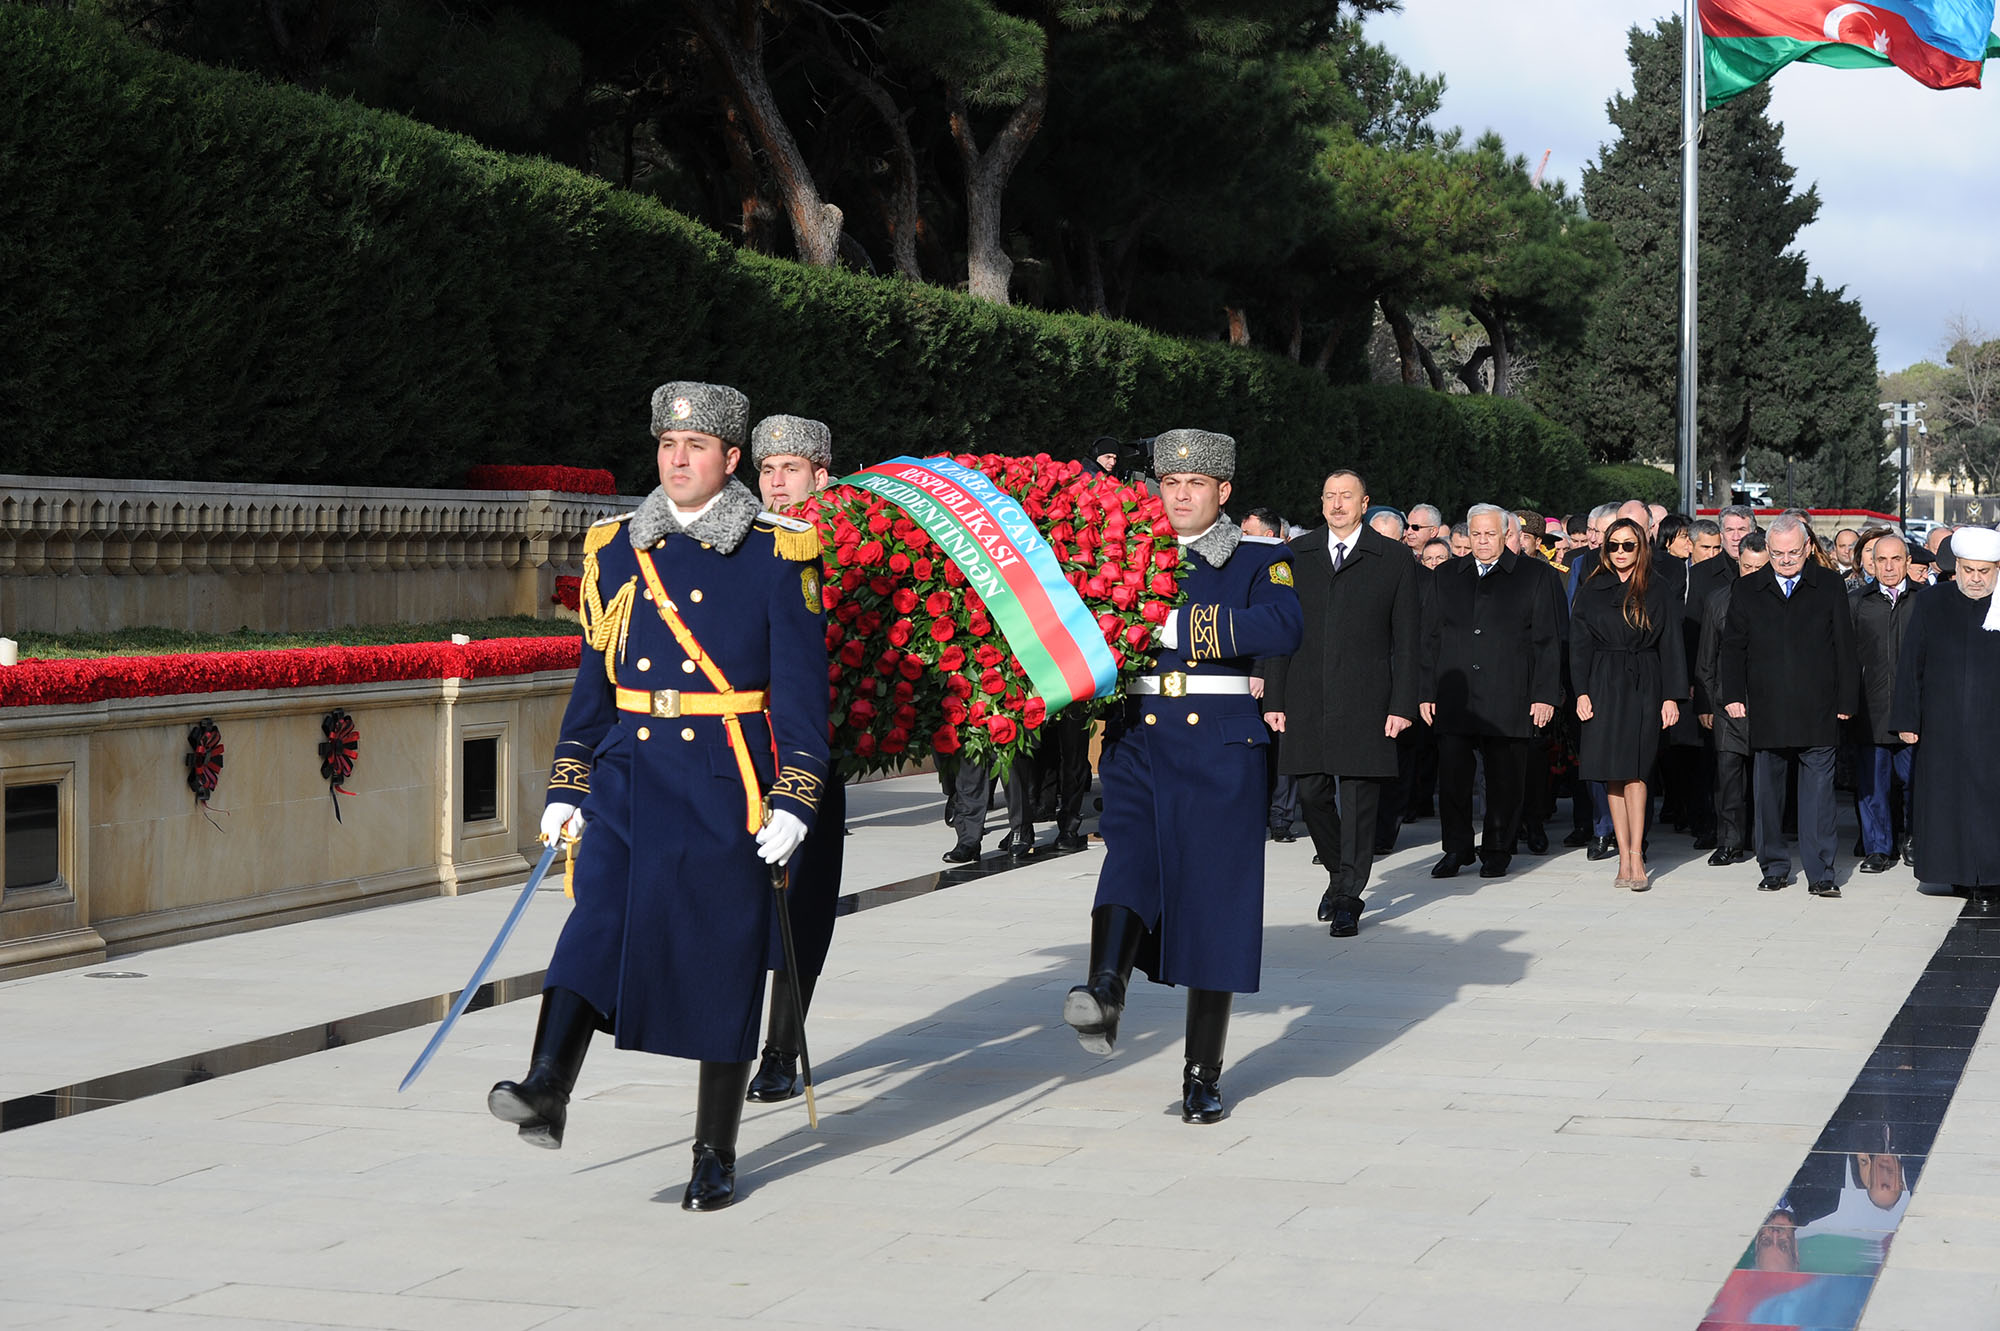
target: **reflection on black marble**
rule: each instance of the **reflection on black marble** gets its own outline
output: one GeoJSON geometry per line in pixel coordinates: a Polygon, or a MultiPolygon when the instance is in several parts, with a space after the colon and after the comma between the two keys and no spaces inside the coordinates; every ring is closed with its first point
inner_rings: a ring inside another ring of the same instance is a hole
{"type": "Polygon", "coordinates": [[[1087,852],[1083,850],[1057,850],[1052,843],[1037,847],[1029,856],[1015,857],[1002,853],[989,854],[976,862],[841,896],[835,915],[843,916],[962,885],[1032,865],[1087,852]]]}
{"type": "MultiPolygon", "coordinates": [[[[456,991],[386,1007],[329,1023],[304,1028],[83,1081],[62,1088],[0,1102],[0,1132],[22,1128],[174,1090],[216,1078],[400,1032],[442,1020],[457,997],[456,991]]],[[[474,1011],[540,994],[545,971],[537,971],[487,982],[477,992],[467,1010],[474,1011]]]]}
{"type": "Polygon", "coordinates": [[[1699,1331],[1852,1331],[1861,1316],[2000,985],[2000,932],[1963,917],[1951,930],[1775,1206],[1765,1215],[1707,1313],[1699,1331]]]}

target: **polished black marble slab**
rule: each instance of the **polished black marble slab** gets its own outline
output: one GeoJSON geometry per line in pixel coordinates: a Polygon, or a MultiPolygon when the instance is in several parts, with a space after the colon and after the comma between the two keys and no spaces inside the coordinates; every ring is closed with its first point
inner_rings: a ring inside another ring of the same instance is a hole
{"type": "Polygon", "coordinates": [[[937,870],[897,882],[842,895],[836,909],[836,916],[840,917],[978,881],[1035,864],[1086,853],[1086,850],[1057,850],[1052,843],[1045,843],[1028,855],[1016,856],[995,852],[969,864],[937,870]]]}

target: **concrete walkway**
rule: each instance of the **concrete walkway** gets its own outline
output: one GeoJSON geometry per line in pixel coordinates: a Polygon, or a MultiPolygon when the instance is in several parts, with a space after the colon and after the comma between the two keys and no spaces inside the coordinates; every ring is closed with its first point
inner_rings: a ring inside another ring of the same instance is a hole
{"type": "MultiPolygon", "coordinates": [[[[1906,871],[1847,879],[1842,901],[1755,892],[1755,865],[1713,871],[1667,835],[1653,893],[1625,894],[1578,851],[1518,860],[1511,879],[1432,881],[1433,821],[1384,861],[1360,937],[1333,941],[1311,917],[1324,880],[1307,842],[1270,847],[1263,992],[1239,999],[1223,1081],[1231,1117],[1209,1128],[1179,1122],[1181,995],[1139,982],[1116,1060],[1088,1057],[1058,1020],[1063,992],[1080,979],[1099,848],[862,911],[842,920],[812,1018],[822,1126],[809,1132],[802,1103],[751,1107],[743,1127],[739,1205],[713,1217],[683,1214],[695,1068],[597,1045],[585,1067],[562,1152],[533,1151],[484,1113],[485,1088],[522,1070],[536,1015],[533,1000],[472,1013],[409,1095],[394,1088],[433,1026],[325,1050],[0,1135],[0,1327],[195,1329],[316,1326],[400,1328],[833,1327],[1291,1327],[1692,1330],[1955,922],[1959,901],[1921,893],[1906,871]]],[[[126,980],[69,972],[0,984],[0,1100],[455,990],[514,898],[506,890],[382,909],[119,958],[126,980]]],[[[2000,1326],[2000,1032],[1989,1026],[1974,1052],[1861,1325],[1871,1331],[1961,1331],[2000,1326]]],[[[849,891],[929,874],[950,841],[927,776],[854,788],[849,891]]],[[[538,970],[566,911],[560,892],[541,894],[496,974],[538,970]]]]}

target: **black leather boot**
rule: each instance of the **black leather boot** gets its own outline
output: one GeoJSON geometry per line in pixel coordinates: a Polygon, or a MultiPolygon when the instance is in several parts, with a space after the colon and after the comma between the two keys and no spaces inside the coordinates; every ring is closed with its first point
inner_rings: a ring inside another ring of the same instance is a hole
{"type": "Polygon", "coordinates": [[[488,1108],[497,1118],[519,1125],[519,1136],[531,1144],[548,1149],[560,1149],[566,1123],[566,1107],[598,1020],[595,1010],[579,995],[564,988],[551,988],[544,991],[528,1074],[519,1081],[500,1081],[489,1091],[488,1108]]]}
{"type": "Polygon", "coordinates": [[[1218,1087],[1233,996],[1232,992],[1190,988],[1188,996],[1182,1118],[1184,1122],[1210,1124],[1220,1121],[1227,1113],[1218,1087]]]}
{"type": "Polygon", "coordinates": [[[729,1206],[734,1201],[736,1146],[752,1062],[731,1063],[703,1061],[700,1065],[692,1174],[681,1204],[685,1211],[715,1211],[729,1206]]]}
{"type": "Polygon", "coordinates": [[[1088,984],[1073,987],[1066,997],[1063,1020],[1075,1029],[1082,1048],[1101,1057],[1113,1054],[1129,979],[1145,929],[1139,916],[1128,908],[1110,905],[1093,910],[1088,984]]]}
{"type": "MultiPolygon", "coordinates": [[[[788,972],[778,971],[773,974],[767,1036],[759,1064],[747,1092],[748,1101],[763,1103],[780,1102],[801,1095],[803,1087],[798,1068],[798,1057],[801,1044],[798,1015],[792,1000],[792,978],[788,972]]],[[[799,1007],[809,1008],[817,977],[804,976],[799,986],[799,1007]]]]}

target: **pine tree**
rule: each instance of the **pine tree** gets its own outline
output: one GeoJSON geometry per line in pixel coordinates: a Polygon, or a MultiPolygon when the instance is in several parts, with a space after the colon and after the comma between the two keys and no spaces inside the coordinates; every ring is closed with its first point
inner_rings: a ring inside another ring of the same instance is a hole
{"type": "MultiPolygon", "coordinates": [[[[1808,278],[1806,259],[1792,245],[1820,208],[1815,188],[1796,193],[1766,84],[1706,114],[1700,151],[1699,446],[1703,471],[1725,483],[1745,456],[1789,458],[1796,464],[1832,448],[1848,461],[1820,468],[1821,502],[1873,500],[1880,494],[1880,474],[1852,464],[1876,445],[1874,331],[1844,292],[1808,278]]],[[[1580,431],[1604,461],[1670,459],[1677,443],[1681,25],[1676,18],[1629,34],[1634,92],[1612,98],[1608,112],[1620,136],[1582,178],[1584,204],[1591,218],[1609,224],[1623,261],[1619,276],[1598,304],[1579,352],[1549,358],[1534,391],[1540,408],[1580,431]]]]}

